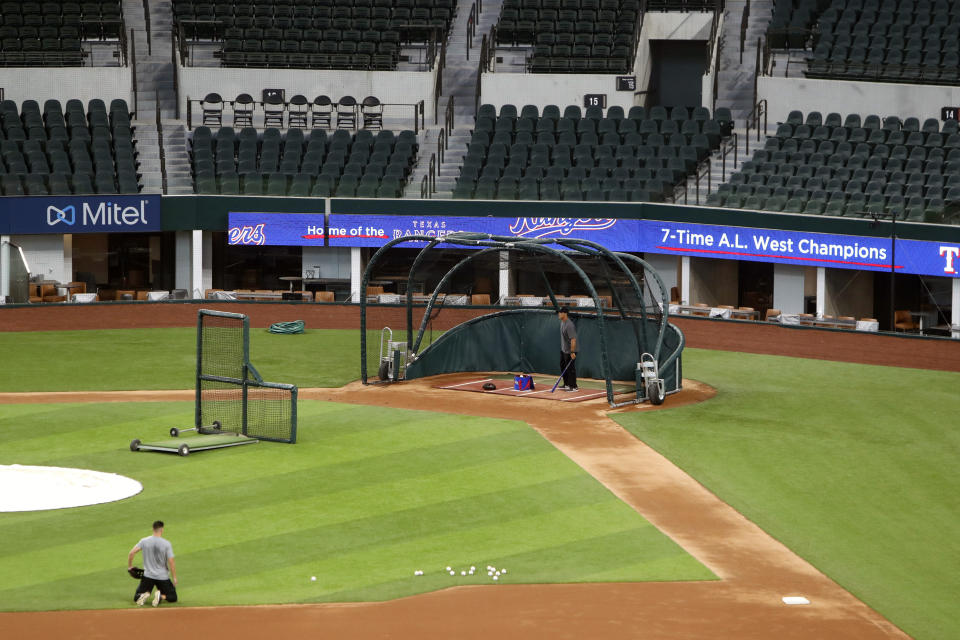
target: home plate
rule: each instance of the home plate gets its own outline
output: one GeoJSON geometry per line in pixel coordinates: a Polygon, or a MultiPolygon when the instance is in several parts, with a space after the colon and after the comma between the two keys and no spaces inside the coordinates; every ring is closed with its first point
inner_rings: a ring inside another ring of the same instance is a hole
{"type": "Polygon", "coordinates": [[[810,601],[806,598],[802,596],[787,596],[782,598],[783,602],[788,605],[805,605],[810,604],[810,601]]]}

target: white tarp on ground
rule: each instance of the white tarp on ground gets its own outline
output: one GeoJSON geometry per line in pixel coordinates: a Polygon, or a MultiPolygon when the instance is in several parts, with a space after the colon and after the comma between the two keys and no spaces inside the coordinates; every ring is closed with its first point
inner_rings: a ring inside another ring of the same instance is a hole
{"type": "Polygon", "coordinates": [[[0,512],[37,511],[90,505],[116,501],[135,495],[142,491],[142,485],[133,479],[115,474],[82,469],[20,465],[0,465],[0,512]]]}

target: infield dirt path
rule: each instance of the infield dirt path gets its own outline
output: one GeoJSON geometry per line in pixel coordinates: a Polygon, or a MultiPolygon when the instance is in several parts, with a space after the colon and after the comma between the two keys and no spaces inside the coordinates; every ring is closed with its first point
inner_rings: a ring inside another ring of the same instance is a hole
{"type": "MultiPolygon", "coordinates": [[[[720,577],[719,581],[691,582],[464,586],[381,603],[199,608],[179,607],[92,611],[0,613],[2,636],[13,638],[205,638],[350,638],[579,639],[624,638],[850,639],[907,638],[898,628],[797,556],[609,418],[605,401],[566,403],[468,393],[436,389],[441,380],[436,378],[390,386],[349,385],[341,389],[302,389],[302,398],[523,420],[720,577]],[[811,605],[787,606],[780,599],[793,594],[808,597],[811,605]]],[[[192,400],[193,391],[148,392],[0,394],[0,402],[192,400]]],[[[708,386],[686,380],[684,392],[669,398],[663,409],[705,400],[714,394],[708,386]]],[[[477,377],[465,373],[441,377],[444,385],[477,377]]],[[[626,411],[656,410],[644,405],[626,411]]]]}

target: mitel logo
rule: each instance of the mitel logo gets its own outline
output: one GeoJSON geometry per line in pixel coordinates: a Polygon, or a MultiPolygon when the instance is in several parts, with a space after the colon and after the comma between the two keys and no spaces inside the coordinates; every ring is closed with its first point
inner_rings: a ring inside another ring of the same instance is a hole
{"type": "Polygon", "coordinates": [[[256,225],[246,225],[230,228],[228,231],[228,244],[233,245],[264,245],[266,242],[266,237],[264,231],[264,224],[258,224],[256,225]]]}
{"type": "Polygon", "coordinates": [[[48,206],[47,211],[47,225],[52,226],[61,223],[71,226],[75,224],[75,208],[71,205],[62,209],[52,206],[48,206]]]}
{"type": "Polygon", "coordinates": [[[939,255],[945,258],[944,273],[951,274],[957,274],[958,272],[954,261],[960,254],[960,247],[956,246],[940,246],[939,251],[939,255]]]}
{"type": "MultiPolygon", "coordinates": [[[[146,211],[146,200],[140,200],[139,206],[124,206],[118,203],[106,202],[101,202],[94,208],[89,202],[83,202],[81,206],[82,214],[80,226],[138,226],[147,224],[146,211]]],[[[72,226],[77,223],[76,208],[72,205],[61,208],[52,205],[47,207],[47,223],[49,227],[61,223],[72,226]]]]}
{"type": "Polygon", "coordinates": [[[595,219],[543,218],[518,218],[510,227],[510,231],[514,236],[523,237],[543,238],[554,235],[568,236],[573,232],[584,232],[597,231],[610,228],[616,223],[616,219],[595,219]]]}

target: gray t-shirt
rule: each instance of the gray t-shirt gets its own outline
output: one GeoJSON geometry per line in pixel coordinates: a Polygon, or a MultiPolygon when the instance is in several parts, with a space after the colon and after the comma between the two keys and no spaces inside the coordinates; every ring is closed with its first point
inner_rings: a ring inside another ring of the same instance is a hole
{"type": "Polygon", "coordinates": [[[567,354],[571,352],[571,341],[577,338],[576,329],[573,322],[568,318],[560,323],[560,344],[562,353],[567,354]]]}
{"type": "Polygon", "coordinates": [[[148,536],[139,541],[138,545],[143,554],[144,576],[152,579],[163,580],[169,580],[168,559],[175,557],[171,543],[162,537],[154,536],[148,536]]]}

